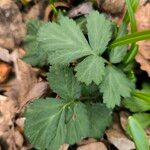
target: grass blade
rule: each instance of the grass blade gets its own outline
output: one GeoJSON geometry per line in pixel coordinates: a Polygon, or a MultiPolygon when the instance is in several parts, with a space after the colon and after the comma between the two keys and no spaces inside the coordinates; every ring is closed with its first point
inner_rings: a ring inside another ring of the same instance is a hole
{"type": "Polygon", "coordinates": [[[150,30],[144,30],[146,31],[132,33],[125,36],[117,39],[112,42],[109,47],[109,48],[113,48],[119,46],[132,43],[143,40],[150,39],[150,30]]]}

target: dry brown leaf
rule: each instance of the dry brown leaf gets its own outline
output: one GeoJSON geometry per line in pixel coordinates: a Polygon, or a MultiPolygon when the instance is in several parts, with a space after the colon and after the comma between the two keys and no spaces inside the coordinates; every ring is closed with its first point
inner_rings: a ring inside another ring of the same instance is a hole
{"type": "Polygon", "coordinates": [[[64,144],[60,146],[59,150],[68,150],[69,146],[68,144],[64,144]]]}
{"type": "Polygon", "coordinates": [[[87,3],[83,3],[81,4],[69,11],[68,16],[72,18],[77,17],[81,15],[85,15],[89,13],[93,10],[93,6],[92,2],[85,2],[87,3]]]}
{"type": "Polygon", "coordinates": [[[44,10],[43,6],[43,2],[41,0],[40,2],[36,4],[32,7],[31,8],[29,11],[30,12],[25,13],[23,17],[24,20],[27,21],[30,19],[37,19],[41,18],[42,15],[43,17],[44,10]]]}
{"type": "MultiPolygon", "coordinates": [[[[141,69],[147,72],[150,77],[150,40],[146,40],[148,41],[142,41],[138,42],[139,46],[138,55],[137,53],[136,60],[139,64],[140,62],[141,68],[141,69]]],[[[140,31],[148,29],[150,29],[150,3],[146,4],[145,6],[141,6],[136,13],[136,17],[138,29],[140,31]]]]}
{"type": "Polygon", "coordinates": [[[121,132],[117,130],[113,129],[108,129],[107,131],[106,129],[106,134],[109,142],[111,143],[120,150],[128,150],[135,149],[134,143],[130,140],[121,132]]]}
{"type": "Polygon", "coordinates": [[[8,76],[11,71],[12,67],[8,64],[1,62],[0,63],[0,84],[6,81],[6,80],[8,76]]]}
{"type": "Polygon", "coordinates": [[[100,142],[94,142],[96,143],[92,143],[82,146],[78,147],[77,150],[107,150],[107,148],[104,143],[100,142]]]}
{"type": "Polygon", "coordinates": [[[114,14],[122,13],[124,9],[125,5],[125,0],[118,0],[120,1],[116,0],[106,0],[102,3],[102,7],[101,5],[102,9],[104,9],[104,11],[109,13],[114,14]]]}
{"type": "Polygon", "coordinates": [[[16,145],[20,148],[23,146],[24,139],[20,132],[16,130],[14,133],[14,140],[16,145]]]}
{"type": "Polygon", "coordinates": [[[8,63],[12,61],[11,60],[10,55],[8,50],[0,47],[0,60],[1,60],[8,63]]]}
{"type": "Polygon", "coordinates": [[[0,0],[0,46],[5,48],[12,49],[17,45],[15,44],[19,44],[22,40],[25,35],[25,26],[23,22],[22,21],[22,17],[21,13],[20,13],[18,8],[14,1],[10,0],[0,0]]]}

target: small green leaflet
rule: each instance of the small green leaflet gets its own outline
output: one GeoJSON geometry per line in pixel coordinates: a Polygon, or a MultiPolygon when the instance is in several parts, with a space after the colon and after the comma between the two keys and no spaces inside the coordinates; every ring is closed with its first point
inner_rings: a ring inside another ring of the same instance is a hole
{"type": "Polygon", "coordinates": [[[107,109],[105,105],[100,103],[95,103],[97,104],[87,105],[89,114],[89,116],[91,124],[90,135],[89,133],[90,137],[98,138],[102,137],[103,134],[106,128],[106,126],[107,126],[111,123],[112,119],[111,114],[111,110],[108,109],[108,107],[107,109]]]}
{"type": "Polygon", "coordinates": [[[104,61],[102,57],[96,56],[92,56],[92,55],[87,57],[80,63],[79,63],[75,69],[76,72],[77,70],[76,77],[77,77],[79,81],[83,82],[87,85],[89,85],[93,80],[97,85],[101,82],[105,72],[104,61]]]}
{"type": "Polygon", "coordinates": [[[81,87],[79,83],[76,79],[73,74],[72,69],[70,69],[67,67],[54,66],[50,68],[50,73],[47,74],[49,83],[51,88],[52,88],[54,92],[55,92],[61,97],[65,99],[75,99],[80,97],[81,93],[81,87]]]}
{"type": "Polygon", "coordinates": [[[42,51],[43,50],[39,48],[39,44],[37,40],[37,33],[39,29],[44,23],[44,22],[37,20],[30,20],[27,24],[27,35],[24,41],[24,45],[27,51],[27,53],[23,58],[23,60],[27,62],[28,63],[32,64],[34,66],[42,66],[46,64],[47,57],[46,53],[42,51]]]}
{"type": "MultiPolygon", "coordinates": [[[[109,58],[112,63],[119,63],[124,57],[126,55],[128,46],[126,45],[122,45],[124,46],[118,46],[112,49],[111,49],[110,53],[109,58]]],[[[124,22],[120,27],[117,35],[117,39],[127,34],[127,26],[124,22]]]]}
{"type": "Polygon", "coordinates": [[[87,17],[87,26],[89,42],[91,46],[93,51],[94,51],[98,54],[102,54],[106,49],[109,41],[110,41],[112,34],[111,28],[112,26],[111,22],[105,18],[106,17],[102,14],[100,15],[98,11],[94,11],[90,13],[87,17]]]}
{"type": "Polygon", "coordinates": [[[102,82],[100,86],[100,92],[104,93],[103,94],[103,99],[105,104],[106,102],[107,107],[113,108],[115,105],[119,105],[121,100],[121,96],[124,97],[130,97],[130,94],[133,86],[131,82],[125,75],[125,74],[118,69],[112,66],[107,66],[106,68],[104,80],[102,82]]]}
{"type": "Polygon", "coordinates": [[[66,17],[64,17],[60,19],[60,24],[52,23],[48,23],[41,27],[38,34],[38,40],[40,44],[40,47],[49,53],[50,58],[47,60],[52,64],[60,64],[62,65],[61,59],[56,63],[51,60],[52,57],[50,56],[53,52],[53,57],[57,59],[56,60],[62,57],[65,59],[69,60],[69,62],[65,61],[65,63],[68,63],[73,60],[91,54],[91,50],[89,45],[82,32],[79,27],[78,27],[74,21],[66,17]],[[57,51],[60,54],[58,55],[57,56],[57,51]],[[71,60],[70,58],[71,56],[71,60]]]}
{"type": "Polygon", "coordinates": [[[77,75],[76,75],[79,81],[86,83],[88,85],[93,82],[95,82],[98,86],[102,80],[102,78],[104,74],[104,63],[103,59],[98,55],[103,53],[106,49],[107,45],[111,38],[112,33],[111,29],[112,25],[110,21],[106,19],[104,15],[100,15],[97,11],[94,11],[90,13],[90,14],[87,18],[87,26],[89,42],[89,44],[79,27],[74,21],[66,17],[61,18],[59,22],[59,24],[53,23],[48,23],[41,27],[38,34],[38,40],[40,47],[46,51],[49,55],[48,56],[48,62],[51,64],[57,65],[61,65],[68,64],[73,61],[80,58],[85,57],[85,59],[76,67],[77,75]],[[92,60],[92,66],[91,64],[90,60],[91,62],[92,60]],[[80,75],[84,74],[84,76],[80,75]]]}

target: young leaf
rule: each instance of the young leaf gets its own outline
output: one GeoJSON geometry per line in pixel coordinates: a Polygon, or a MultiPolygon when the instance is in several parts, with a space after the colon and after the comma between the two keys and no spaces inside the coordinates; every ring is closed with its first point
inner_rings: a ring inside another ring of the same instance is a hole
{"type": "Polygon", "coordinates": [[[107,19],[106,19],[104,15],[100,15],[97,11],[94,11],[90,13],[87,18],[87,25],[88,35],[89,41],[93,51],[94,51],[98,54],[102,54],[105,51],[109,41],[110,41],[112,33],[111,29],[112,25],[110,21],[107,19]]]}
{"type": "Polygon", "coordinates": [[[79,63],[75,69],[76,72],[77,70],[76,77],[77,77],[79,81],[83,82],[87,85],[89,85],[92,81],[96,83],[98,85],[102,80],[103,76],[105,72],[104,61],[101,57],[92,55],[87,57],[80,63],[79,63]]]}
{"type": "Polygon", "coordinates": [[[140,124],[143,128],[144,129],[150,125],[150,114],[146,113],[137,113],[132,116],[140,123],[140,124]]]}
{"type": "Polygon", "coordinates": [[[96,103],[94,104],[91,106],[92,105],[87,105],[87,109],[89,113],[90,123],[91,121],[90,137],[97,138],[103,137],[101,136],[103,135],[106,128],[107,127],[109,126],[112,120],[111,114],[111,110],[110,110],[103,104],[100,103],[96,103]]]}
{"type": "Polygon", "coordinates": [[[111,46],[110,44],[109,48],[113,48],[119,46],[127,44],[132,43],[143,40],[150,39],[150,30],[144,30],[146,31],[132,33],[130,34],[117,39],[111,43],[111,46]]]}
{"type": "Polygon", "coordinates": [[[113,108],[115,105],[119,105],[121,100],[121,96],[124,97],[129,97],[132,90],[133,85],[132,84],[130,80],[128,79],[127,78],[124,73],[120,71],[120,70],[116,68],[111,66],[107,66],[106,68],[104,80],[102,82],[100,86],[100,90],[103,94],[104,103],[106,103],[107,107],[109,107],[113,108]]]}
{"type": "Polygon", "coordinates": [[[34,66],[42,66],[46,64],[47,63],[46,59],[47,61],[47,55],[41,50],[43,49],[39,49],[39,44],[37,40],[37,33],[39,29],[44,23],[44,22],[37,20],[30,20],[27,24],[27,35],[24,41],[24,45],[27,51],[27,53],[23,58],[23,60],[27,62],[28,63],[32,64],[34,66]]]}
{"type": "Polygon", "coordinates": [[[53,67],[51,67],[50,71],[51,72],[47,74],[48,78],[48,79],[50,86],[55,93],[56,93],[61,97],[65,99],[75,99],[80,97],[81,91],[81,87],[79,83],[74,76],[72,70],[67,67],[63,67],[55,66],[53,67]]]}
{"type": "Polygon", "coordinates": [[[48,59],[49,63],[56,64],[60,64],[64,63],[62,61],[64,58],[64,62],[67,63],[68,63],[73,60],[91,54],[91,49],[88,43],[80,29],[73,20],[70,19],[66,17],[64,17],[60,19],[60,24],[52,23],[48,23],[41,27],[38,34],[38,40],[40,44],[40,47],[49,53],[50,58],[48,59]],[[60,60],[60,61],[57,60],[61,59],[60,60]],[[52,52],[52,57],[51,55],[52,52]]]}
{"type": "Polygon", "coordinates": [[[29,106],[25,114],[26,118],[25,125],[25,134],[30,141],[33,146],[38,149],[57,150],[59,149],[60,145],[65,143],[69,144],[73,144],[83,138],[88,137],[89,133],[90,125],[89,120],[87,114],[86,106],[83,104],[79,102],[75,103],[71,102],[67,102],[63,100],[48,98],[50,99],[44,100],[36,100],[33,104],[29,105],[29,106]]]}
{"type": "Polygon", "coordinates": [[[138,98],[134,96],[131,96],[133,97],[124,100],[123,103],[127,109],[128,108],[131,112],[140,112],[149,111],[150,109],[150,102],[146,101],[145,101],[142,99],[138,98]]]}
{"type": "MultiPolygon", "coordinates": [[[[118,46],[112,49],[111,49],[110,53],[109,58],[112,63],[119,63],[122,59],[123,61],[123,59],[126,54],[128,46],[126,45],[122,45],[124,46],[118,46]]],[[[120,27],[118,33],[117,34],[117,38],[116,39],[120,38],[125,35],[127,34],[127,26],[124,22],[120,27]]]]}
{"type": "Polygon", "coordinates": [[[147,137],[145,132],[142,128],[138,121],[133,117],[130,116],[128,120],[128,124],[131,135],[135,143],[136,149],[139,150],[149,150],[149,145],[147,137]]]}

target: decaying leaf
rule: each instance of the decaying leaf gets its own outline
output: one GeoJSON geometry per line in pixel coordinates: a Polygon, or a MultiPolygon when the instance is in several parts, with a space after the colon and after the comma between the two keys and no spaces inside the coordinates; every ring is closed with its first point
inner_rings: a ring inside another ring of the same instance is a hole
{"type": "Polygon", "coordinates": [[[0,62],[0,84],[6,81],[7,78],[12,68],[10,65],[2,62],[0,62]]]}
{"type": "Polygon", "coordinates": [[[107,148],[104,143],[100,142],[93,142],[95,143],[91,143],[83,146],[78,147],[77,150],[107,150],[107,148]]]}
{"type": "Polygon", "coordinates": [[[92,2],[85,2],[87,3],[83,3],[74,8],[69,11],[68,16],[72,18],[77,17],[81,15],[85,15],[88,14],[93,10],[93,6],[92,2]]]}
{"type": "Polygon", "coordinates": [[[110,129],[106,131],[106,136],[107,134],[108,139],[110,142],[111,143],[120,150],[130,150],[135,148],[134,143],[130,140],[122,133],[121,132],[114,129],[110,129]]]}
{"type": "Polygon", "coordinates": [[[36,4],[32,7],[31,8],[28,13],[25,13],[23,17],[24,20],[27,21],[30,19],[40,19],[43,15],[44,12],[43,3],[41,0],[40,2],[36,4]]]}
{"type": "Polygon", "coordinates": [[[21,42],[25,34],[25,26],[23,22],[22,23],[22,18],[21,13],[20,13],[18,8],[14,1],[10,0],[1,0],[0,3],[0,46],[6,48],[12,49],[21,42]]]}
{"type": "MultiPolygon", "coordinates": [[[[136,57],[136,61],[141,64],[141,69],[147,72],[150,77],[150,40],[146,40],[148,41],[142,41],[138,42],[139,46],[139,51],[136,57]]],[[[148,3],[144,6],[141,6],[138,10],[136,14],[136,17],[138,29],[140,31],[148,29],[150,29],[150,3],[148,3]]]]}

